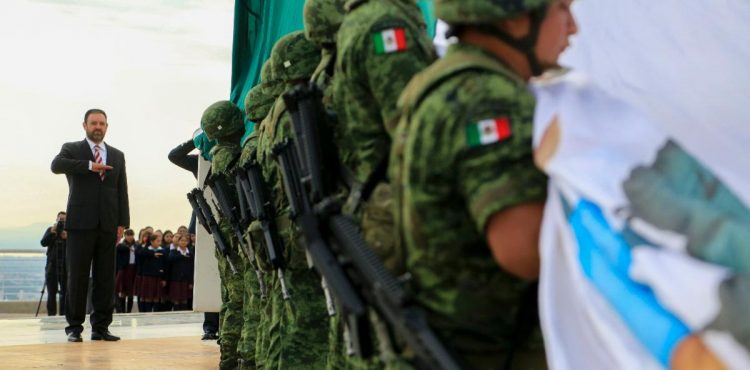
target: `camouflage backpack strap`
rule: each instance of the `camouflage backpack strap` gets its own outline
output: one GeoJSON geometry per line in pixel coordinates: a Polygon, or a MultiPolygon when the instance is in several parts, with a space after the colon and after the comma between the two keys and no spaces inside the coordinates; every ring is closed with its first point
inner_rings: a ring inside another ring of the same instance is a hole
{"type": "Polygon", "coordinates": [[[266,128],[268,137],[272,146],[276,141],[275,137],[282,115],[287,112],[286,105],[283,99],[283,96],[280,96],[275,102],[273,111],[271,112],[270,121],[271,124],[266,128]]]}
{"type": "Polygon", "coordinates": [[[368,2],[370,0],[349,0],[345,5],[345,11],[348,13],[352,11],[362,5],[368,2]]]}
{"type": "Polygon", "coordinates": [[[443,82],[456,75],[469,70],[483,70],[500,73],[504,75],[513,76],[511,72],[496,59],[484,55],[472,53],[452,53],[436,63],[430,68],[416,75],[403,91],[398,103],[402,110],[402,119],[410,119],[413,112],[427,95],[430,92],[437,87],[443,82]]]}

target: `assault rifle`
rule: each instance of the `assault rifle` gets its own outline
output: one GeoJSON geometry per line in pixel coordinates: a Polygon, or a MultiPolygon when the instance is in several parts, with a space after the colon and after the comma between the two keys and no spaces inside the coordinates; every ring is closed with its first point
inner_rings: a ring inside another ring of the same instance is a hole
{"type": "Polygon", "coordinates": [[[256,253],[253,249],[251,244],[246,241],[243,230],[247,230],[247,225],[243,228],[242,223],[237,213],[237,207],[235,207],[236,202],[231,198],[232,192],[224,174],[213,174],[207,178],[205,183],[212,191],[218,202],[217,208],[220,213],[220,217],[226,220],[229,224],[239,243],[241,249],[252,266],[256,274],[258,280],[261,297],[266,297],[266,289],[262,274],[255,264],[256,253]]]}
{"type": "Polygon", "coordinates": [[[298,87],[284,95],[284,100],[293,120],[294,144],[286,140],[274,148],[274,153],[280,165],[286,193],[294,213],[294,220],[302,231],[315,267],[319,274],[323,276],[336,297],[345,318],[345,323],[357,354],[365,358],[372,354],[372,346],[369,322],[357,302],[374,308],[403,339],[416,356],[417,365],[421,368],[450,370],[461,369],[453,356],[443,345],[427,323],[425,312],[402,287],[401,283],[386,267],[362,237],[356,221],[340,212],[340,203],[330,180],[336,178],[334,160],[329,153],[323,151],[322,142],[330,142],[330,133],[326,132],[326,112],[321,100],[322,94],[313,84],[298,87]]]}
{"type": "Polygon", "coordinates": [[[237,274],[237,270],[232,262],[229,254],[230,250],[220,231],[211,209],[205,198],[202,189],[196,188],[186,195],[197,219],[207,232],[212,235],[214,242],[216,248],[222,256],[224,256],[230,267],[233,274],[237,274]]]}
{"type": "Polygon", "coordinates": [[[242,191],[247,202],[247,207],[252,218],[260,222],[264,237],[268,261],[273,268],[277,271],[281,286],[283,299],[288,300],[290,296],[284,277],[284,262],[282,257],[279,253],[278,248],[281,244],[277,228],[271,206],[266,197],[260,167],[255,161],[250,161],[238,169],[239,180],[242,191]]]}

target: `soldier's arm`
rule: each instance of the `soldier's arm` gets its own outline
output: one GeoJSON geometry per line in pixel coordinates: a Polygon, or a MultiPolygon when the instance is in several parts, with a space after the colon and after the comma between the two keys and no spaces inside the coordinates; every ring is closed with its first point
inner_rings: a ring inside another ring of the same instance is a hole
{"type": "Polygon", "coordinates": [[[546,178],[534,165],[531,152],[531,122],[523,122],[511,103],[496,102],[496,107],[475,113],[470,119],[460,123],[454,133],[458,147],[457,161],[459,189],[466,200],[477,230],[483,233],[497,263],[505,270],[523,279],[537,279],[539,272],[539,259],[538,242],[546,192],[546,178]],[[478,143],[476,135],[483,131],[475,131],[478,122],[493,122],[497,122],[499,135],[493,139],[491,131],[484,131],[485,138],[478,143]]]}
{"type": "Polygon", "coordinates": [[[366,56],[363,65],[371,93],[379,107],[382,120],[390,133],[394,129],[398,118],[397,102],[402,91],[414,75],[428,67],[435,59],[432,49],[426,50],[424,45],[431,45],[424,31],[410,27],[406,22],[398,20],[384,20],[375,24],[368,34],[360,42],[360,55],[366,56]],[[396,34],[395,40],[391,37],[396,34]]]}
{"type": "Polygon", "coordinates": [[[544,206],[544,202],[530,202],[517,205],[492,215],[487,223],[485,234],[488,243],[495,259],[499,265],[512,274],[527,280],[535,280],[539,277],[540,263],[538,241],[544,206]]]}

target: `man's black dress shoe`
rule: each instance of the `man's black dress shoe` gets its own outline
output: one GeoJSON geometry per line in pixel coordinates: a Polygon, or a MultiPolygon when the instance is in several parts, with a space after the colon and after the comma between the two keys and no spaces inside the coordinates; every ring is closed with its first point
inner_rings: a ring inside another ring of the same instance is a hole
{"type": "Polygon", "coordinates": [[[216,333],[210,332],[206,332],[201,338],[201,340],[216,340],[218,339],[218,335],[216,333]]]}
{"type": "Polygon", "coordinates": [[[106,332],[92,332],[91,336],[91,340],[96,341],[102,340],[107,341],[119,341],[120,337],[113,335],[108,331],[104,331],[106,332]]]}
{"type": "Polygon", "coordinates": [[[83,341],[80,333],[74,332],[72,332],[67,335],[67,341],[70,342],[81,342],[83,341]]]}

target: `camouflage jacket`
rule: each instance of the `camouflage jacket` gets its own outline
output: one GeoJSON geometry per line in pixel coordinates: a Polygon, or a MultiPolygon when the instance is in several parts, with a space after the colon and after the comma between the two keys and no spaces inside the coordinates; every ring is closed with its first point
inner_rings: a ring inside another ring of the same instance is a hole
{"type": "MultiPolygon", "coordinates": [[[[234,191],[233,180],[235,175],[237,163],[235,160],[240,153],[240,148],[239,143],[220,142],[211,150],[212,160],[211,172],[217,174],[225,174],[232,189],[232,201],[237,201],[234,191]]],[[[222,218],[219,222],[220,229],[226,241],[231,241],[232,247],[235,254],[239,252],[238,246],[228,220],[222,218]]]]}
{"type": "Polygon", "coordinates": [[[414,0],[358,0],[347,2],[347,13],[337,35],[337,51],[333,87],[333,97],[338,117],[337,133],[340,156],[345,166],[349,168],[357,181],[364,183],[386,157],[391,145],[391,135],[397,121],[397,100],[401,92],[413,75],[427,67],[435,58],[434,48],[426,33],[423,18],[414,0]]]}
{"type": "Polygon", "coordinates": [[[283,98],[279,97],[268,115],[261,124],[257,145],[257,161],[262,168],[264,184],[266,185],[266,194],[274,209],[274,220],[283,244],[283,256],[288,268],[295,270],[307,269],[307,261],[304,246],[297,242],[299,234],[296,228],[289,219],[289,203],[284,188],[280,167],[273,154],[274,147],[280,144],[286,139],[290,139],[293,135],[291,117],[286,108],[283,98]]]}
{"type": "Polygon", "coordinates": [[[418,299],[431,313],[430,321],[460,356],[472,352],[507,353],[521,296],[526,284],[501,269],[494,260],[485,236],[485,225],[492,215],[520,203],[544,200],[546,193],[546,177],[535,168],[532,157],[532,126],[535,101],[522,80],[506,70],[498,60],[475,47],[459,44],[451,47],[446,57],[415,77],[405,91],[402,102],[410,115],[399,123],[397,139],[391,154],[391,174],[397,201],[396,214],[407,252],[407,268],[413,277],[418,299]],[[479,66],[453,67],[468,60],[480,61],[479,66]]]}

